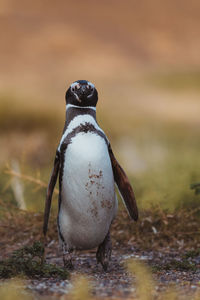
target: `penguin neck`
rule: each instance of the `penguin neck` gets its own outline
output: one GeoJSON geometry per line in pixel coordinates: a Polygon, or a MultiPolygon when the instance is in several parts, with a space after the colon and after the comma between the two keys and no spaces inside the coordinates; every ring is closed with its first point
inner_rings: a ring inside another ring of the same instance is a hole
{"type": "Polygon", "coordinates": [[[96,122],[96,107],[91,106],[83,107],[78,106],[70,104],[67,104],[66,107],[66,118],[65,127],[67,127],[72,120],[78,115],[88,115],[92,116],[95,120],[96,122]]]}

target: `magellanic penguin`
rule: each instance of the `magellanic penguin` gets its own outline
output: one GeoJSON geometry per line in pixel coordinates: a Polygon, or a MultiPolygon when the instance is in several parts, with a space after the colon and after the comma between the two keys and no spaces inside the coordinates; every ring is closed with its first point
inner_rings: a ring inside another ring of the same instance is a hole
{"type": "Polygon", "coordinates": [[[71,252],[75,249],[90,249],[98,247],[96,255],[97,262],[101,264],[106,271],[110,259],[112,246],[110,236],[110,226],[116,214],[117,208],[117,200],[115,190],[115,182],[119,190],[129,214],[132,219],[138,220],[138,211],[137,206],[132,188],[125,173],[117,161],[112,151],[110,143],[105,134],[96,121],[96,106],[98,99],[98,94],[96,88],[92,83],[85,80],[79,80],[71,84],[66,93],[66,120],[62,137],[59,145],[57,149],[53,168],[47,191],[44,216],[43,232],[46,237],[53,190],[59,173],[59,205],[57,221],[59,236],[63,251],[63,259],[65,267],[72,268],[71,252]]]}

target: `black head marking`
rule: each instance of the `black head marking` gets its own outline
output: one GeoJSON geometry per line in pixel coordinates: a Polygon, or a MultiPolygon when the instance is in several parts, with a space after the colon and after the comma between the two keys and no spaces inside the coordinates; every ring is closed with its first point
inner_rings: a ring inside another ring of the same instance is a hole
{"type": "Polygon", "coordinates": [[[73,83],[72,83],[68,90],[67,90],[65,98],[66,100],[66,104],[72,104],[77,106],[82,107],[90,106],[95,107],[97,103],[98,99],[98,93],[94,85],[90,82],[86,80],[79,80],[73,83]]]}

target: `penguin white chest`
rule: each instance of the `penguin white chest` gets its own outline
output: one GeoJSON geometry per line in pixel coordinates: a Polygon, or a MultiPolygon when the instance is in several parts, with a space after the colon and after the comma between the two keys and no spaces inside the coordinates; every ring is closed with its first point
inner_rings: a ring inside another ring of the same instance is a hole
{"type": "Polygon", "coordinates": [[[104,239],[109,229],[111,223],[116,213],[117,205],[115,193],[113,173],[107,146],[104,138],[93,132],[80,132],[73,137],[65,152],[61,196],[61,203],[59,215],[59,219],[60,229],[66,243],[71,247],[82,249],[88,249],[98,246],[104,239]]]}

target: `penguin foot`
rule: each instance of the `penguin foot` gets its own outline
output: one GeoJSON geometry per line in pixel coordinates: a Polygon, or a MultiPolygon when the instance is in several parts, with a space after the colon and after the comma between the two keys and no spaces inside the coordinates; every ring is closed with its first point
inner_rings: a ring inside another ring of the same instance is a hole
{"type": "Polygon", "coordinates": [[[74,266],[73,268],[72,259],[72,254],[71,256],[72,251],[68,250],[65,244],[63,243],[62,247],[63,253],[63,263],[65,268],[71,270],[73,270],[74,266]]]}
{"type": "Polygon", "coordinates": [[[109,231],[104,240],[99,246],[97,251],[96,254],[97,263],[101,263],[102,266],[105,272],[107,271],[109,262],[111,257],[112,248],[112,244],[110,236],[110,232],[109,231]]]}
{"type": "Polygon", "coordinates": [[[72,265],[72,260],[70,259],[68,260],[63,258],[64,268],[65,268],[69,270],[73,270],[74,268],[73,263],[72,265]]]}

